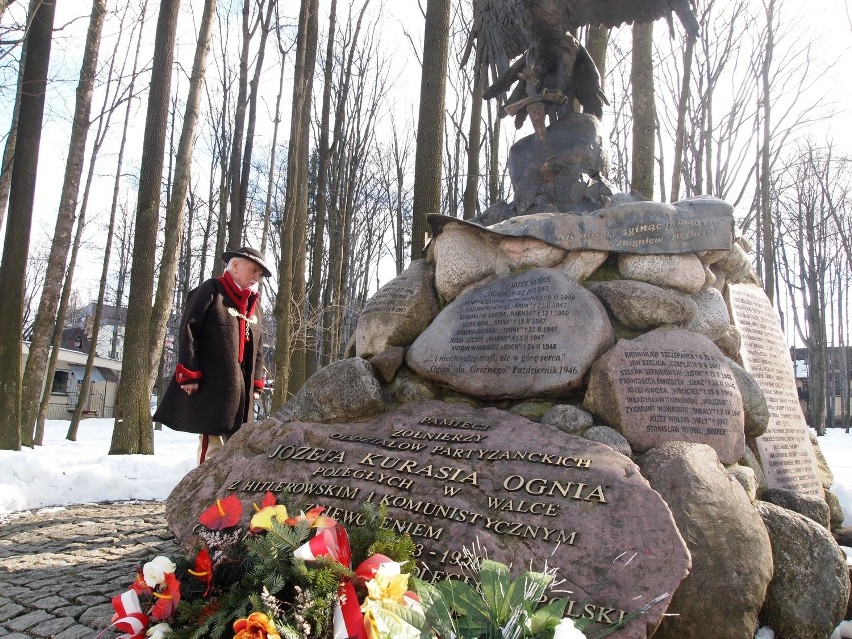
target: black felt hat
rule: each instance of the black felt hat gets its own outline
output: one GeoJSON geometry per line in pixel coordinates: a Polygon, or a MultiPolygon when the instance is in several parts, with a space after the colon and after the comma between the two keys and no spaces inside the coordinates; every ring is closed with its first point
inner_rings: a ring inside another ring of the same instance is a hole
{"type": "Polygon", "coordinates": [[[233,258],[237,257],[249,260],[257,264],[262,268],[264,277],[271,277],[271,272],[267,266],[266,266],[264,257],[262,253],[256,249],[244,246],[245,247],[240,247],[234,251],[227,251],[223,253],[221,257],[226,264],[233,258]]]}

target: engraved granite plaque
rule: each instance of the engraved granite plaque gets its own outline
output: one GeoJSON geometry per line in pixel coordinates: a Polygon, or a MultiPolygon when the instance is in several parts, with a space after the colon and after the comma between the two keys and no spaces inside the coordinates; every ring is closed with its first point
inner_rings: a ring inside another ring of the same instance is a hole
{"type": "Polygon", "coordinates": [[[565,395],[578,388],[591,363],[614,342],[614,333],[605,309],[597,298],[585,288],[559,272],[549,269],[534,269],[506,277],[463,294],[448,305],[410,347],[406,357],[409,367],[423,377],[451,385],[459,391],[480,397],[509,398],[565,395]]]}
{"type": "Polygon", "coordinates": [[[550,244],[569,250],[586,249],[646,254],[673,254],[731,248],[733,239],[733,209],[730,204],[715,198],[703,196],[688,199],[672,204],[653,202],[634,202],[616,205],[587,214],[559,213],[540,213],[515,217],[487,228],[455,218],[433,214],[427,217],[435,236],[448,224],[461,224],[499,235],[534,237],[550,244]]]}
{"type": "MultiPolygon", "coordinates": [[[[486,549],[490,559],[513,564],[516,570],[556,567],[570,602],[567,615],[592,618],[595,634],[664,593],[673,593],[688,571],[691,559],[666,503],[647,483],[633,462],[604,445],[562,433],[555,427],[535,423],[498,409],[430,401],[408,405],[360,423],[323,424],[269,420],[244,426],[229,442],[214,464],[204,464],[185,477],[168,498],[167,517],[172,530],[184,543],[191,539],[198,514],[218,497],[235,494],[245,503],[258,501],[269,490],[292,511],[315,504],[326,506],[326,514],[351,527],[363,522],[362,503],[386,506],[386,525],[399,532],[409,534],[417,545],[418,574],[431,582],[450,576],[463,577],[467,566],[463,548],[477,545],[486,549]]],[[[620,637],[643,639],[665,612],[670,596],[618,633],[620,637]]]]}
{"type": "Polygon", "coordinates": [[[769,487],[780,488],[823,497],[816,458],[808,434],[808,428],[799,404],[792,363],[778,317],[763,290],[755,284],[736,284],[727,286],[727,298],[734,324],[742,334],[740,354],[744,367],[757,381],[764,393],[770,415],[769,425],[764,435],[756,439],[761,462],[769,487]]]}
{"type": "Polygon", "coordinates": [[[715,449],[722,463],[734,463],[743,456],[745,442],[742,398],[734,377],[719,349],[705,336],[682,329],[658,329],[632,340],[622,340],[593,366],[583,407],[600,417],[604,422],[620,430],[636,451],[646,451],[664,442],[673,440],[708,444],[715,449]]]}

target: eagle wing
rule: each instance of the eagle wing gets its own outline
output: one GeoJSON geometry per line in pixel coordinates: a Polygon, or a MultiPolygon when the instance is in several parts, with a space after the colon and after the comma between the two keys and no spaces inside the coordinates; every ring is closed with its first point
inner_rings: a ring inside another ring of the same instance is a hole
{"type": "Polygon", "coordinates": [[[698,23],[690,7],[691,0],[473,0],[474,17],[468,47],[468,52],[476,41],[476,49],[480,63],[489,66],[493,80],[507,70],[513,59],[525,52],[535,37],[543,38],[558,37],[568,31],[587,25],[614,27],[627,23],[648,23],[666,16],[670,21],[672,13],[676,13],[690,35],[698,33],[698,23]]]}

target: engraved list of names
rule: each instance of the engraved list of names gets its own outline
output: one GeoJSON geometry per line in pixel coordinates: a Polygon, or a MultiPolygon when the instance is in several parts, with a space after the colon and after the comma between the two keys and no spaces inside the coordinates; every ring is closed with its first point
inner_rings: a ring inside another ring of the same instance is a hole
{"type": "Polygon", "coordinates": [[[808,434],[807,427],[799,402],[788,349],[776,313],[762,289],[754,284],[728,285],[729,302],[735,326],[742,332],[741,356],[744,366],[756,379],[765,395],[770,415],[770,421],[766,433],[756,439],[768,486],[802,493],[823,496],[816,459],[808,434]]]}

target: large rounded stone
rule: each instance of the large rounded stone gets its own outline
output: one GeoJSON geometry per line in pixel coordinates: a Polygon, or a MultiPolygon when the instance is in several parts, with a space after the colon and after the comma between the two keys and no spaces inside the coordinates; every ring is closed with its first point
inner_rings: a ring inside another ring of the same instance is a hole
{"type": "Polygon", "coordinates": [[[407,365],[421,377],[448,385],[463,393],[483,398],[563,397],[581,388],[589,367],[614,341],[614,332],[606,312],[599,300],[581,285],[552,269],[533,269],[485,284],[463,294],[445,308],[409,349],[406,356],[407,365]]]}
{"type": "Polygon", "coordinates": [[[378,290],[368,301],[359,315],[355,331],[356,345],[356,353],[358,357],[369,358],[397,346],[408,346],[429,324],[432,319],[437,315],[438,307],[434,286],[434,268],[424,260],[414,260],[405,271],[378,290]]]}
{"type": "Polygon", "coordinates": [[[433,240],[433,248],[435,263],[435,287],[441,298],[447,301],[453,300],[462,290],[494,273],[497,266],[503,258],[499,245],[500,237],[469,225],[455,224],[447,224],[433,240]]]}
{"type": "Polygon", "coordinates": [[[384,408],[381,387],[375,377],[370,362],[360,358],[351,358],[332,363],[321,369],[308,379],[296,395],[274,415],[279,422],[298,420],[333,421],[344,419],[354,419],[379,412],[384,408]]]}
{"type": "Polygon", "coordinates": [[[804,494],[780,488],[770,488],[763,491],[760,500],[777,505],[805,516],[829,530],[829,507],[825,500],[819,497],[804,494]]]}
{"type": "Polygon", "coordinates": [[[751,639],[773,570],[770,540],[762,521],[741,485],[733,479],[719,462],[713,449],[704,445],[668,441],[639,458],[639,464],[643,474],[669,505],[692,556],[692,570],[675,593],[669,611],[654,635],[656,639],[751,639]]]}
{"type": "Polygon", "coordinates": [[[617,429],[626,437],[635,452],[646,451],[666,441],[675,440],[709,444],[715,449],[723,463],[734,463],[742,457],[745,442],[742,399],[727,361],[715,345],[705,337],[686,330],[660,328],[632,340],[622,339],[592,366],[583,407],[598,417],[601,422],[617,429]]]}
{"type": "Polygon", "coordinates": [[[767,591],[766,598],[760,614],[761,622],[774,630],[777,636],[786,639],[826,639],[845,615],[850,589],[849,571],[843,552],[826,529],[803,515],[766,502],[757,502],[756,507],[764,521],[772,543],[775,573],[767,591]]]}
{"type": "Polygon", "coordinates": [[[569,251],[564,259],[557,267],[563,274],[576,281],[580,282],[591,276],[606,260],[609,254],[605,251],[583,250],[569,251]]]}
{"type": "Polygon", "coordinates": [[[714,342],[721,339],[727,335],[731,323],[727,306],[721,293],[715,288],[707,288],[692,296],[697,306],[697,311],[693,318],[685,327],[690,330],[704,335],[714,342]]]}
{"type": "Polygon", "coordinates": [[[809,429],[808,434],[813,448],[822,485],[824,489],[830,489],[834,481],[834,475],[820,447],[818,438],[814,432],[809,429]]]}
{"type": "Polygon", "coordinates": [[[714,271],[721,271],[725,276],[726,281],[733,283],[752,282],[756,282],[756,278],[749,258],[747,253],[739,244],[735,243],[727,254],[713,264],[714,271]]]}
{"type": "Polygon", "coordinates": [[[770,416],[765,396],[760,386],[754,377],[733,360],[729,359],[728,364],[735,378],[743,400],[745,423],[744,429],[746,437],[756,438],[764,434],[769,424],[770,416]]]}
{"type": "Polygon", "coordinates": [[[505,261],[511,271],[540,267],[553,267],[566,257],[566,250],[546,243],[536,238],[528,237],[507,237],[502,239],[499,246],[505,261]]]}
{"type": "MultiPolygon", "coordinates": [[[[384,525],[398,533],[409,534],[416,544],[418,576],[427,581],[469,575],[462,549],[481,548],[492,559],[523,569],[556,568],[566,581],[548,597],[568,597],[573,615],[593,614],[588,636],[599,635],[622,617],[648,606],[648,611],[617,632],[620,639],[646,639],[666,610],[670,598],[663,593],[674,593],[689,570],[689,555],[666,502],[650,486],[632,461],[604,446],[494,408],[476,409],[460,404],[429,401],[406,405],[371,418],[331,424],[298,421],[281,424],[273,419],[246,426],[230,440],[215,464],[203,464],[187,475],[170,495],[166,512],[171,529],[184,544],[192,543],[200,512],[224,495],[234,495],[246,505],[259,501],[268,490],[293,513],[317,503],[327,508],[324,513],[352,529],[365,523],[364,503],[383,509],[384,525]]],[[[253,512],[250,507],[243,510],[242,524],[246,526],[253,512]]]]}
{"type": "Polygon", "coordinates": [[[569,404],[556,404],[543,415],[540,421],[543,424],[552,425],[557,427],[561,431],[568,434],[579,435],[594,424],[592,415],[581,409],[569,404]]]}
{"type": "Polygon", "coordinates": [[[673,288],[691,294],[698,292],[703,287],[706,278],[703,265],[695,254],[668,255],[642,255],[625,253],[618,256],[618,268],[621,275],[627,279],[637,280],[651,284],[673,288]]]}
{"type": "Polygon", "coordinates": [[[696,313],[697,305],[690,297],[681,293],[643,282],[627,280],[614,280],[616,281],[588,282],[586,287],[597,296],[616,320],[625,327],[636,330],[646,330],[667,324],[679,325],[690,321],[696,313]]]}

